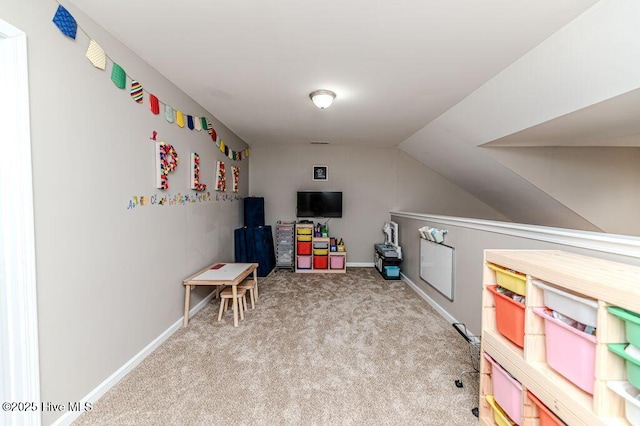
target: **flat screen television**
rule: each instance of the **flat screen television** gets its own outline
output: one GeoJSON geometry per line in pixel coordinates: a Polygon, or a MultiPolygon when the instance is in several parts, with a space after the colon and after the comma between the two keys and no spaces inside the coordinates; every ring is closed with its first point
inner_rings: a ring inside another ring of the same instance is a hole
{"type": "Polygon", "coordinates": [[[297,191],[297,198],[296,217],[313,217],[336,218],[342,217],[342,192],[318,191],[297,191]]]}

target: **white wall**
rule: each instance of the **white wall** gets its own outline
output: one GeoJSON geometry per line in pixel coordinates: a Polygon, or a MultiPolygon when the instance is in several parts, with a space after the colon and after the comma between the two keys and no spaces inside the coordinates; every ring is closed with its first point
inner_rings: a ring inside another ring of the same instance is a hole
{"type": "MultiPolygon", "coordinates": [[[[225,165],[239,164],[241,169],[240,197],[247,194],[249,161],[233,162],[222,155],[205,132],[189,131],[150,113],[147,104],[137,105],[125,90],[117,89],[110,79],[110,64],[105,72],[94,68],[85,57],[88,39],[80,30],[76,41],[65,36],[51,23],[58,3],[33,0],[0,0],[3,19],[26,32],[28,44],[37,274],[42,400],[57,403],[79,401],[149,343],[179,319],[183,311],[183,290],[181,280],[211,262],[233,260],[233,229],[242,224],[241,201],[216,201],[213,186],[216,160],[225,160],[225,165]],[[173,144],[182,161],[170,178],[170,194],[197,194],[189,188],[189,154],[193,151],[200,153],[202,179],[211,191],[214,201],[161,206],[150,205],[127,209],[132,196],[163,194],[155,186],[155,152],[150,136],[155,129],[158,139],[173,144]]],[[[163,101],[188,114],[213,116],[81,13],[68,6],[81,27],[98,42],[113,59],[163,101]]],[[[216,120],[212,120],[219,136],[237,152],[247,145],[216,120]]],[[[207,295],[208,288],[194,292],[193,306],[207,295]]],[[[43,424],[50,424],[61,413],[43,413],[43,424]]],[[[228,195],[232,181],[228,170],[228,195]]]]}
{"type": "MultiPolygon", "coordinates": [[[[637,221],[629,222],[627,213],[621,214],[619,210],[610,211],[610,221],[593,224],[589,219],[600,214],[596,210],[606,208],[606,202],[594,208],[589,198],[577,204],[574,197],[556,192],[557,199],[499,162],[481,145],[634,90],[640,88],[640,74],[636,71],[640,65],[640,25],[640,2],[633,0],[600,0],[585,12],[509,66],[453,107],[401,143],[399,147],[516,222],[577,229],[636,234],[637,221]],[[613,222],[618,225],[614,229],[603,227],[613,222]]],[[[607,199],[607,191],[616,192],[616,188],[599,186],[596,196],[607,199]]]]}
{"type": "MultiPolygon", "coordinates": [[[[560,250],[640,266],[640,257],[636,256],[619,254],[627,251],[621,242],[626,240],[638,252],[637,248],[640,244],[640,238],[590,232],[582,232],[588,239],[582,248],[572,244],[568,235],[575,231],[556,228],[546,228],[550,231],[557,231],[556,235],[542,236],[546,241],[526,236],[526,232],[514,233],[508,229],[492,230],[488,228],[498,228],[501,224],[478,225],[470,224],[459,225],[454,223],[459,221],[424,219],[414,214],[405,215],[400,212],[392,214],[392,219],[399,224],[400,245],[402,246],[404,258],[400,271],[422,292],[445,311],[448,316],[466,324],[472,333],[479,335],[481,328],[483,254],[485,249],[505,249],[560,250]],[[454,302],[448,300],[427,283],[420,278],[420,263],[419,238],[417,229],[425,225],[448,231],[444,243],[455,248],[454,255],[454,302]],[[612,252],[592,249],[601,239],[600,246],[612,252]],[[618,252],[614,252],[618,248],[623,248],[618,252]]],[[[528,228],[545,232],[544,227],[524,225],[528,228]]]]}
{"type": "Polygon", "coordinates": [[[640,235],[640,223],[637,219],[640,208],[640,198],[634,195],[640,186],[640,150],[636,148],[572,147],[522,147],[520,148],[492,148],[487,150],[491,155],[541,189],[573,210],[581,213],[587,220],[610,233],[640,235]]]}
{"type": "Polygon", "coordinates": [[[348,263],[373,263],[373,243],[385,241],[382,226],[389,218],[389,211],[396,209],[505,220],[506,218],[403,152],[395,148],[373,148],[364,146],[318,145],[278,145],[266,147],[254,146],[251,157],[250,194],[265,197],[265,212],[267,224],[273,225],[279,220],[295,220],[296,191],[301,190],[343,191],[343,217],[330,219],[329,224],[330,235],[343,238],[346,246],[348,263]],[[328,182],[312,181],[312,168],[313,164],[328,165],[328,182]]]}

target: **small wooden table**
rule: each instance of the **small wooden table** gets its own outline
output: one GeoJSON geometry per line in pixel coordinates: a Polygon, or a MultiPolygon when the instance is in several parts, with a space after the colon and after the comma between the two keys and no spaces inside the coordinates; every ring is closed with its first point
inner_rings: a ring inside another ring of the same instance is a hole
{"type": "Polygon", "coordinates": [[[238,327],[238,314],[237,285],[253,272],[253,280],[257,286],[257,273],[258,263],[216,263],[196,273],[183,281],[185,289],[185,307],[183,327],[187,326],[189,321],[190,293],[194,287],[199,285],[214,286],[223,286],[228,285],[232,286],[232,293],[233,297],[232,302],[234,321],[234,326],[238,327]]]}

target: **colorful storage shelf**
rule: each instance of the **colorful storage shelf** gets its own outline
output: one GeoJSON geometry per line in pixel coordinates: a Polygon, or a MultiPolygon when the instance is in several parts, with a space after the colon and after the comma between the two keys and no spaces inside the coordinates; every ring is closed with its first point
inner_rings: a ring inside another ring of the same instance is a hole
{"type": "MultiPolygon", "coordinates": [[[[482,313],[482,351],[488,354],[522,385],[522,425],[590,425],[607,426],[640,425],[640,402],[635,399],[640,390],[640,363],[634,352],[624,352],[629,345],[640,348],[640,327],[638,279],[640,272],[639,266],[554,250],[484,250],[482,313]],[[497,284],[513,291],[512,283],[506,285],[500,275],[518,279],[517,285],[524,284],[524,302],[520,304],[497,292],[497,284]],[[589,333],[584,333],[580,324],[571,323],[568,317],[588,327],[589,333]],[[555,318],[546,314],[546,307],[560,314],[555,318]],[[520,271],[515,278],[504,272],[520,271]],[[593,327],[597,335],[590,334],[593,327]]],[[[500,393],[499,385],[492,383],[495,367],[483,357],[480,368],[480,393],[479,416],[481,425],[495,425],[498,421],[495,408],[488,402],[491,396],[495,405],[505,409],[495,392],[500,393]]]]}

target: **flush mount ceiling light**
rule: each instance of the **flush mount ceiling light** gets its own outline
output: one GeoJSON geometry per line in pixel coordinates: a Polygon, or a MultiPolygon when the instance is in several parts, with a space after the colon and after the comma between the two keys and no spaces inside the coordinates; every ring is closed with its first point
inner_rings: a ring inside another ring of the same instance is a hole
{"type": "Polygon", "coordinates": [[[311,92],[309,96],[313,102],[317,107],[321,109],[325,109],[329,107],[332,103],[336,96],[335,92],[328,90],[318,90],[311,92]]]}

